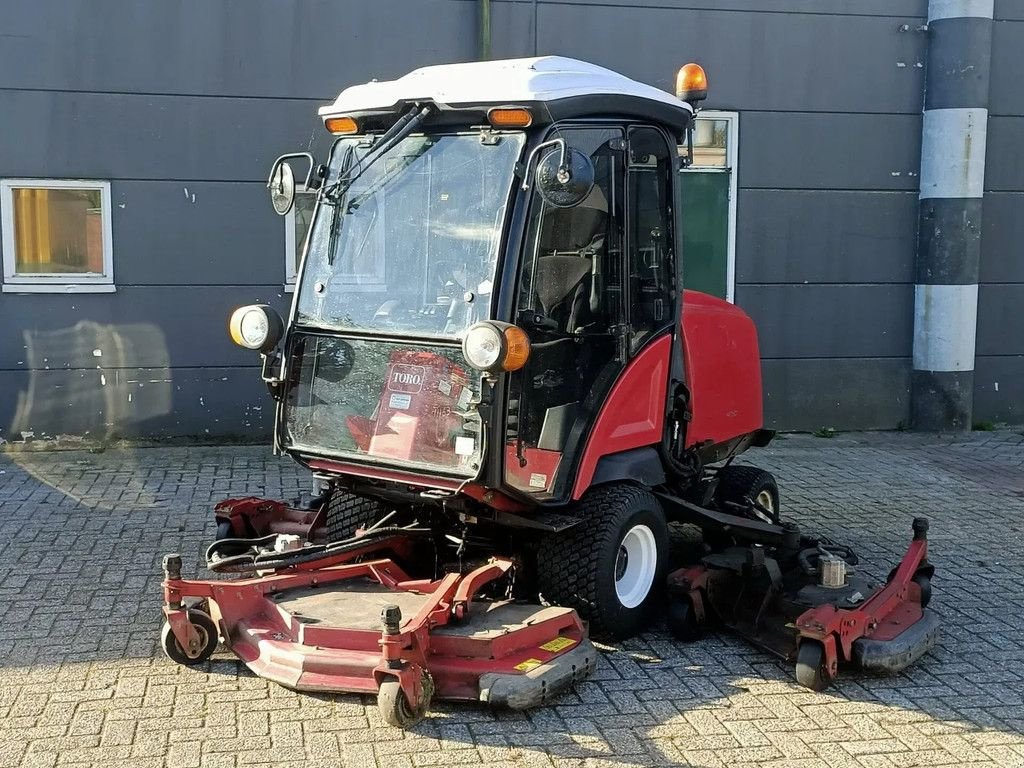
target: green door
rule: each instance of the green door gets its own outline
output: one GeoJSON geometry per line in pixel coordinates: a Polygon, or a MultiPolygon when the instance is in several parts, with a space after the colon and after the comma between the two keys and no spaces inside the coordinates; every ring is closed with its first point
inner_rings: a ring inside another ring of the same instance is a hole
{"type": "Polygon", "coordinates": [[[694,164],[682,172],[682,270],[684,287],[724,298],[730,298],[730,242],[733,224],[730,214],[734,149],[730,144],[734,137],[734,118],[698,117],[694,140],[694,164]]]}

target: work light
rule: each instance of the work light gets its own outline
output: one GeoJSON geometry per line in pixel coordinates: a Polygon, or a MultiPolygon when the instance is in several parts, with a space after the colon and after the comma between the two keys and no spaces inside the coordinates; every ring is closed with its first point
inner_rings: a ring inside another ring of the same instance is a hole
{"type": "Polygon", "coordinates": [[[275,347],[283,334],[283,323],[277,312],[267,305],[248,305],[235,310],[229,321],[229,330],[232,340],[241,347],[267,352],[275,347]]]}
{"type": "Polygon", "coordinates": [[[517,326],[491,321],[484,321],[471,326],[464,337],[462,346],[464,357],[473,368],[488,373],[518,370],[524,366],[530,354],[530,343],[527,334],[517,326]]]}

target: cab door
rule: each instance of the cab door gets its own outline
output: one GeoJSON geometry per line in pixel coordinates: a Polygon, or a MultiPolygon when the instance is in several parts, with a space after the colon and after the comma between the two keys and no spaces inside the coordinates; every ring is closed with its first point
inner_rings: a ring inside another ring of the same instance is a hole
{"type": "Polygon", "coordinates": [[[531,337],[531,355],[524,368],[509,376],[506,432],[504,442],[504,480],[507,485],[539,501],[563,499],[569,492],[571,475],[594,422],[614,384],[630,357],[631,334],[626,299],[629,288],[625,277],[626,205],[626,130],[620,125],[558,126],[547,138],[562,138],[568,146],[585,154],[594,166],[595,184],[587,198],[573,207],[557,208],[544,200],[535,185],[530,194],[527,229],[520,258],[515,320],[531,337]]]}

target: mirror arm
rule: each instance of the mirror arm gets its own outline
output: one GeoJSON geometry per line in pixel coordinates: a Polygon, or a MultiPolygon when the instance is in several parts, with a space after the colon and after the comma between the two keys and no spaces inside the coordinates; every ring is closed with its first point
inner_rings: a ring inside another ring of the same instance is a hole
{"type": "Polygon", "coordinates": [[[534,147],[527,158],[522,189],[524,191],[528,190],[530,186],[530,169],[533,165],[535,158],[541,149],[550,146],[558,146],[561,148],[560,167],[564,167],[567,159],[567,152],[565,139],[560,138],[556,138],[541,143],[534,147]]]}
{"type": "Polygon", "coordinates": [[[275,174],[282,163],[287,160],[294,158],[304,158],[308,160],[309,166],[304,184],[306,189],[316,189],[310,185],[315,183],[319,187],[319,181],[314,182],[314,170],[319,168],[312,154],[308,152],[296,152],[282,155],[277,158],[273,164],[271,170],[267,183],[267,188],[272,188],[275,174]]]}

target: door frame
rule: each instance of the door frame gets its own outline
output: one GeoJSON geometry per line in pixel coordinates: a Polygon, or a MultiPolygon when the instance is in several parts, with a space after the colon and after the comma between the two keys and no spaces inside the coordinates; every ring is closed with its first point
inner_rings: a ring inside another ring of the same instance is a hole
{"type": "Polygon", "coordinates": [[[729,173],[729,200],[727,242],[726,300],[733,304],[735,300],[735,276],[737,221],[738,177],[739,112],[735,111],[705,109],[698,112],[696,119],[722,120],[728,122],[726,154],[726,167],[708,166],[694,166],[684,169],[684,173],[695,172],[729,173]]]}

